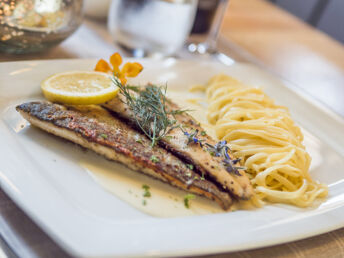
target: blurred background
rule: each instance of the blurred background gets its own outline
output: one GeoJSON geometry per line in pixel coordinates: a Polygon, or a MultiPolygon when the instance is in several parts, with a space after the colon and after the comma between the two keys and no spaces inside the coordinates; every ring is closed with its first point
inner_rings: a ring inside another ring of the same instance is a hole
{"type": "MultiPolygon", "coordinates": [[[[166,56],[176,54],[184,45],[189,52],[203,54],[214,52],[217,48],[216,44],[224,15],[229,4],[228,16],[232,20],[226,20],[233,32],[231,36],[235,36],[235,22],[248,23],[256,17],[267,15],[254,10],[254,1],[248,0],[240,0],[242,6],[246,7],[245,13],[234,9],[232,16],[231,7],[235,8],[235,0],[112,0],[0,0],[0,51],[13,54],[41,52],[58,44],[78,29],[79,39],[85,38],[93,45],[104,45],[104,39],[109,43],[114,43],[129,55],[139,56],[145,56],[151,52],[159,52],[166,56]]],[[[344,44],[343,14],[344,10],[344,0],[262,0],[286,11],[305,22],[344,44]]],[[[293,29],[293,26],[287,27],[281,27],[268,17],[264,17],[272,29],[276,25],[276,35],[293,29]]],[[[97,54],[84,54],[88,51],[94,51],[80,44],[72,50],[78,52],[77,56],[93,57],[97,54]]],[[[113,48],[108,45],[98,49],[109,50],[105,52],[111,52],[113,48]]],[[[264,27],[268,24],[255,24],[264,27]]],[[[73,40],[68,42],[73,45],[73,40]]],[[[106,51],[100,51],[100,55],[106,51]]],[[[64,53],[67,58],[68,53],[64,53]]]]}
{"type": "Polygon", "coordinates": [[[344,1],[342,0],[269,0],[273,3],[298,17],[309,24],[315,27],[331,36],[341,42],[344,43],[344,1]]]}

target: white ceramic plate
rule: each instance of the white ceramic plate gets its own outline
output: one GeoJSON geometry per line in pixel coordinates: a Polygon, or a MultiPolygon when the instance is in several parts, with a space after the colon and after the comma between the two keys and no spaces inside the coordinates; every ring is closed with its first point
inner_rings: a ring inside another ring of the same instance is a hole
{"type": "Polygon", "coordinates": [[[247,64],[235,64],[229,67],[213,63],[182,61],[169,59],[164,61],[140,60],[146,69],[136,80],[142,83],[149,81],[163,83],[168,82],[168,87],[177,90],[186,90],[189,85],[206,82],[213,74],[224,72],[252,85],[263,85],[267,93],[279,103],[289,107],[295,120],[305,129],[307,147],[313,158],[311,173],[314,178],[329,185],[329,198],[316,209],[301,209],[285,205],[272,205],[256,210],[173,218],[161,218],[153,217],[141,212],[102,189],[79,164],[79,158],[103,159],[92,153],[85,153],[79,148],[29,127],[22,129],[24,121],[14,109],[15,105],[29,100],[42,98],[39,87],[40,80],[54,73],[69,70],[92,70],[97,60],[59,60],[0,63],[0,176],[1,186],[22,209],[44,230],[63,247],[73,255],[92,257],[106,256],[191,255],[240,250],[265,246],[304,238],[339,228],[344,226],[344,136],[344,120],[309,99],[296,90],[285,86],[278,80],[255,67],[247,64]]]}

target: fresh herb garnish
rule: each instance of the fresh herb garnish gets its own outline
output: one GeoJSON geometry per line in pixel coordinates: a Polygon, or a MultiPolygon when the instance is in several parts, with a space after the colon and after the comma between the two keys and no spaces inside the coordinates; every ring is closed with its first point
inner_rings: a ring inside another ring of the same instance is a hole
{"type": "Polygon", "coordinates": [[[218,157],[223,157],[223,164],[226,168],[226,172],[237,174],[235,175],[241,176],[241,175],[238,170],[241,169],[246,169],[243,167],[239,167],[235,166],[240,160],[241,159],[236,159],[232,160],[229,155],[230,148],[227,146],[227,142],[225,140],[219,142],[213,146],[213,145],[206,143],[205,144],[207,148],[211,155],[218,157]]]}
{"type": "Polygon", "coordinates": [[[214,156],[218,157],[223,156],[229,158],[229,154],[228,153],[229,148],[226,144],[228,143],[225,141],[220,141],[214,145],[208,144],[210,143],[205,143],[206,146],[208,151],[214,155],[214,156]]]}
{"type": "Polygon", "coordinates": [[[143,197],[151,197],[151,194],[149,190],[151,188],[149,186],[144,184],[143,186],[142,184],[142,188],[144,189],[143,197]]]}
{"type": "Polygon", "coordinates": [[[108,137],[108,135],[106,134],[100,134],[99,136],[103,138],[103,139],[107,139],[108,137]]]}
{"type": "Polygon", "coordinates": [[[186,166],[188,169],[193,170],[194,167],[193,164],[186,164],[186,166]]]}
{"type": "Polygon", "coordinates": [[[156,163],[160,161],[159,158],[155,157],[157,156],[152,155],[150,159],[153,163],[156,163]]]}
{"type": "Polygon", "coordinates": [[[160,87],[153,85],[149,85],[140,91],[132,86],[129,87],[124,85],[114,76],[112,79],[115,85],[120,88],[120,92],[125,98],[125,102],[134,114],[135,123],[152,142],[152,147],[167,134],[170,129],[176,127],[176,121],[174,118],[175,115],[184,113],[187,110],[168,110],[166,103],[167,101],[166,96],[166,87],[160,87]],[[134,95],[132,91],[137,92],[134,95]]]}
{"type": "Polygon", "coordinates": [[[235,175],[241,176],[241,175],[238,170],[241,169],[245,169],[245,167],[238,166],[234,166],[234,164],[236,164],[238,160],[241,160],[239,159],[232,160],[230,159],[225,159],[224,158],[223,163],[226,168],[226,171],[232,173],[237,174],[235,175]]]}
{"type": "Polygon", "coordinates": [[[203,146],[203,140],[202,140],[197,137],[199,130],[197,129],[195,130],[191,133],[182,130],[184,134],[185,135],[186,135],[188,140],[187,144],[194,143],[199,143],[202,148],[203,146]]]}
{"type": "Polygon", "coordinates": [[[143,146],[143,142],[140,136],[141,135],[136,134],[134,137],[135,141],[138,143],[142,144],[143,146]]]}
{"type": "Polygon", "coordinates": [[[139,92],[140,91],[140,87],[139,86],[127,85],[126,86],[127,88],[135,92],[139,92]]]}
{"type": "Polygon", "coordinates": [[[188,177],[191,177],[192,175],[193,174],[189,171],[185,173],[188,177]]]}
{"type": "Polygon", "coordinates": [[[145,206],[146,206],[147,202],[146,200],[142,200],[142,205],[145,206]]]}
{"type": "Polygon", "coordinates": [[[188,209],[190,208],[190,204],[189,201],[193,199],[195,199],[195,195],[193,194],[187,194],[184,198],[184,206],[188,209]]]}
{"type": "MultiPolygon", "coordinates": [[[[153,85],[149,85],[142,89],[136,86],[127,86],[122,84],[120,80],[113,76],[113,83],[120,88],[120,92],[125,98],[125,102],[134,114],[134,117],[136,124],[152,142],[151,146],[153,147],[158,141],[165,137],[169,142],[173,137],[166,135],[171,129],[179,127],[186,137],[187,135],[188,144],[192,143],[199,144],[202,149],[205,145],[210,155],[224,158],[223,163],[229,173],[233,173],[242,176],[237,169],[244,169],[246,168],[233,166],[240,160],[232,160],[228,154],[229,148],[226,141],[221,141],[214,145],[203,143],[204,140],[198,138],[199,129],[189,132],[182,128],[187,128],[189,125],[178,125],[175,116],[185,112],[188,110],[171,110],[167,108],[166,87],[160,87],[153,85]]],[[[150,160],[155,163],[161,161],[153,155],[150,160]]],[[[203,131],[199,134],[204,137],[207,133],[203,131]]],[[[204,180],[204,176],[202,175],[202,180],[204,180]]],[[[105,137],[101,136],[106,139],[107,135],[105,137]]]]}
{"type": "Polygon", "coordinates": [[[172,136],[168,136],[168,135],[164,137],[165,140],[170,141],[171,141],[173,137],[172,136]]]}

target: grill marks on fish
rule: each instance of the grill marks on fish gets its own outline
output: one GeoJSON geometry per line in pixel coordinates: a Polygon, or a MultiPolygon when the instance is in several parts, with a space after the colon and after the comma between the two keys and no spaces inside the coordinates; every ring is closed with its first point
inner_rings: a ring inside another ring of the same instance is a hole
{"type": "Polygon", "coordinates": [[[207,180],[201,180],[198,174],[191,170],[179,159],[164,149],[157,146],[153,148],[150,147],[151,141],[144,135],[136,131],[111,114],[106,110],[99,106],[64,106],[47,102],[30,102],[19,105],[16,108],[22,116],[32,124],[48,132],[66,139],[92,150],[106,157],[106,158],[120,162],[132,169],[146,174],[192,193],[200,195],[216,201],[225,210],[231,206],[232,200],[228,194],[222,191],[213,183],[207,180]],[[152,160],[152,155],[156,158],[152,160]]]}
{"type": "MultiPolygon", "coordinates": [[[[243,170],[239,170],[240,175],[232,174],[228,172],[223,164],[223,157],[217,157],[210,155],[210,153],[201,148],[199,144],[191,143],[187,144],[188,140],[180,128],[174,128],[168,132],[167,137],[159,141],[159,145],[171,152],[184,161],[193,164],[196,170],[197,171],[222,187],[226,191],[236,198],[245,199],[249,199],[253,194],[253,189],[248,178],[243,170]]],[[[106,103],[103,106],[116,114],[116,115],[126,119],[134,125],[135,123],[134,114],[125,103],[125,97],[120,94],[117,97],[106,103]]],[[[199,124],[189,115],[185,113],[174,116],[178,123],[188,127],[184,129],[190,133],[197,129],[201,132],[203,130],[199,124]]],[[[210,136],[201,136],[200,138],[205,139],[206,142],[215,146],[216,143],[210,136]]],[[[180,109],[172,101],[168,100],[167,108],[173,110],[180,109]]]]}

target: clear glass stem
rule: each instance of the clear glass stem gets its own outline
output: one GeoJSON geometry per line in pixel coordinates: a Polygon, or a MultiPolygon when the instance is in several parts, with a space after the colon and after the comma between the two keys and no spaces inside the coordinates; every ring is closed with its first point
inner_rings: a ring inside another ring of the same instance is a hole
{"type": "Polygon", "coordinates": [[[226,12],[229,1],[227,0],[219,0],[219,3],[216,11],[215,16],[213,21],[208,35],[205,42],[203,43],[205,44],[207,48],[207,52],[212,52],[216,51],[217,47],[217,41],[221,27],[222,22],[225,12],[226,12]]]}

